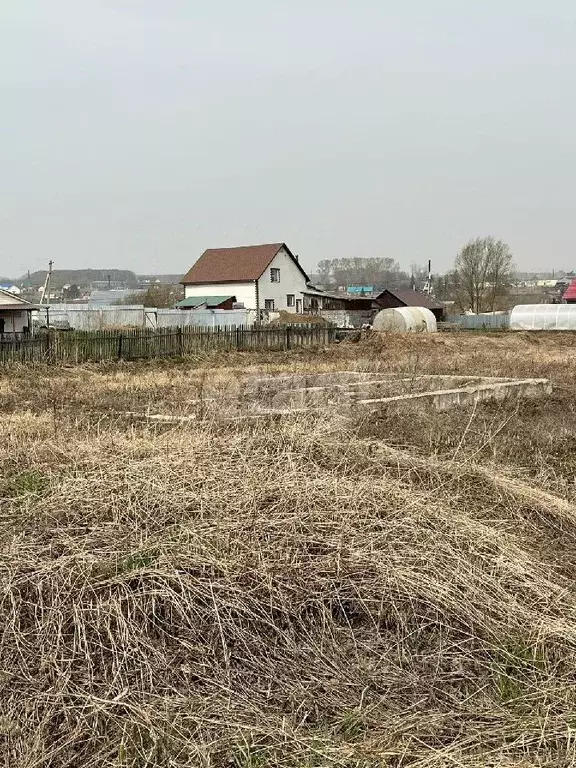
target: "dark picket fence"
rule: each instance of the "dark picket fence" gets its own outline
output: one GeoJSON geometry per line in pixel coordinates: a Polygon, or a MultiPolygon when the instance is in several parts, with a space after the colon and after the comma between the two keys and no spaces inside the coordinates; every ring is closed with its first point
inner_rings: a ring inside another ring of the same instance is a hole
{"type": "Polygon", "coordinates": [[[53,331],[30,338],[0,338],[0,364],[21,363],[75,364],[113,360],[130,360],[169,357],[183,357],[211,351],[289,350],[297,348],[323,346],[336,340],[336,329],[317,325],[312,326],[207,328],[186,327],[150,330],[146,329],[134,329],[103,331],[53,331]]]}

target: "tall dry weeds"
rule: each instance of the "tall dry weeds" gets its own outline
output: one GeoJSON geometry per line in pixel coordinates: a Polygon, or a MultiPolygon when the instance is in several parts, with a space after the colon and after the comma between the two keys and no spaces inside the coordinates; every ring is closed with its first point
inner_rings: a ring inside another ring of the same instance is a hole
{"type": "Polygon", "coordinates": [[[463,452],[452,459],[429,458],[350,431],[336,418],[286,420],[277,424],[225,426],[207,422],[166,430],[77,421],[74,414],[46,412],[3,416],[1,515],[0,757],[9,768],[204,766],[244,768],[326,766],[562,766],[574,763],[576,606],[573,585],[576,519],[571,504],[502,469],[475,464],[463,452]]]}

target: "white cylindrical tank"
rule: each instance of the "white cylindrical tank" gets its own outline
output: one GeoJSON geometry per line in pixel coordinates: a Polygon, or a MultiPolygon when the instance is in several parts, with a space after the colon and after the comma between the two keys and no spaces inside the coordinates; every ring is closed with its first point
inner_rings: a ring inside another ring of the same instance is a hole
{"type": "Polygon", "coordinates": [[[510,317],[510,330],[576,330],[576,304],[538,304],[536,305],[519,305],[513,308],[510,317]]]}
{"type": "Polygon", "coordinates": [[[435,316],[429,309],[422,307],[400,307],[381,310],[374,319],[372,328],[375,331],[412,332],[437,332],[437,324],[435,316]]]}

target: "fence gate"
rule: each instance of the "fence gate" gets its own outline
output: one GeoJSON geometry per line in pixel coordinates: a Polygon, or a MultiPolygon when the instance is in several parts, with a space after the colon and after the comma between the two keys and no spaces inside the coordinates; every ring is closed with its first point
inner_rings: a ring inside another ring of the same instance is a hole
{"type": "Polygon", "coordinates": [[[144,327],[149,328],[156,329],[157,325],[157,314],[156,310],[149,309],[145,309],[144,322],[144,327]]]}

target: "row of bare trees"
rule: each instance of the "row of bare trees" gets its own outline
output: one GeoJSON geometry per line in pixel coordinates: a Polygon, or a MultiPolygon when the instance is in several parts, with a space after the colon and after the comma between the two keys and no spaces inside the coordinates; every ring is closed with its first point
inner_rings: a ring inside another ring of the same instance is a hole
{"type": "MultiPolygon", "coordinates": [[[[490,236],[471,240],[461,250],[456,257],[453,269],[444,276],[435,276],[434,282],[437,298],[454,300],[459,309],[476,313],[495,310],[503,306],[513,280],[514,268],[512,252],[507,244],[490,236]]],[[[374,286],[380,288],[407,288],[412,284],[422,287],[427,277],[427,269],[413,263],[410,274],[402,270],[398,262],[391,258],[346,258],[320,261],[315,278],[317,282],[328,287],[358,285],[374,286]]]]}
{"type": "Polygon", "coordinates": [[[319,283],[328,286],[387,286],[403,281],[409,281],[409,275],[403,271],[397,261],[391,258],[365,257],[345,258],[319,261],[316,277],[319,283]]]}

